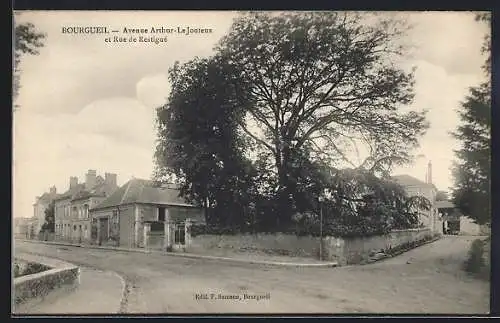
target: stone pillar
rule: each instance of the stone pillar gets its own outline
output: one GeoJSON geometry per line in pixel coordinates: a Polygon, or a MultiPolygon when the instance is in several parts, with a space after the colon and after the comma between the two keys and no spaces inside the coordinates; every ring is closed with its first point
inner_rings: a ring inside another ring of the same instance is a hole
{"type": "Polygon", "coordinates": [[[140,247],[140,239],[139,232],[140,226],[139,209],[138,205],[134,205],[134,244],[136,248],[140,247]]]}
{"type": "Polygon", "coordinates": [[[146,250],[149,246],[148,245],[148,238],[151,228],[151,224],[149,223],[144,223],[144,239],[144,247],[146,250]]]}
{"type": "Polygon", "coordinates": [[[185,246],[188,247],[191,245],[192,239],[191,234],[192,220],[188,218],[188,219],[185,220],[185,229],[184,227],[185,233],[185,246]]]}
{"type": "Polygon", "coordinates": [[[174,226],[170,216],[169,211],[167,208],[165,211],[164,233],[164,250],[168,250],[173,244],[173,237],[172,230],[174,226]]]}

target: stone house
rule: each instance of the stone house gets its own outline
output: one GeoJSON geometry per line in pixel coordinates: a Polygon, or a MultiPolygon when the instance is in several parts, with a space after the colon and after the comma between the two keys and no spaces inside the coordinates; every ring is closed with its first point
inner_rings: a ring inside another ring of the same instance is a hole
{"type": "Polygon", "coordinates": [[[190,244],[190,228],[193,221],[204,225],[205,221],[204,210],[189,203],[180,197],[178,188],[174,185],[165,185],[159,186],[148,180],[134,178],[126,183],[100,204],[90,210],[93,228],[96,233],[96,243],[131,248],[148,248],[165,250],[170,249],[181,249],[190,244]]]}
{"type": "Polygon", "coordinates": [[[97,175],[95,170],[89,170],[86,176],[85,183],[78,184],[78,177],[70,177],[70,188],[55,201],[55,227],[56,239],[83,242],[91,240],[91,228],[90,209],[104,200],[114,192],[118,187],[116,182],[117,174],[105,173],[105,178],[97,175]]]}
{"type": "Polygon", "coordinates": [[[429,161],[427,174],[425,182],[408,175],[400,175],[392,177],[397,183],[404,187],[405,190],[409,196],[422,196],[428,199],[431,204],[430,210],[418,210],[420,223],[434,232],[441,232],[442,228],[442,221],[440,218],[436,205],[436,196],[438,191],[436,187],[432,182],[432,165],[429,161]]]}

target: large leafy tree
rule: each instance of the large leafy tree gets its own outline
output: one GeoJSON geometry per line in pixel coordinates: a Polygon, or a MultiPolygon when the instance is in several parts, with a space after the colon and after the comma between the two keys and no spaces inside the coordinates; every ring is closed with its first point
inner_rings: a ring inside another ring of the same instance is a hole
{"type": "Polygon", "coordinates": [[[220,43],[218,50],[232,68],[236,70],[247,86],[252,104],[245,106],[245,119],[237,119],[240,127],[254,142],[256,146],[273,158],[272,169],[276,178],[279,209],[276,214],[276,222],[284,224],[290,221],[295,203],[293,196],[297,189],[297,180],[294,176],[294,168],[305,156],[312,160],[323,160],[331,164],[340,160],[349,162],[348,151],[359,143],[369,149],[369,157],[364,164],[365,169],[388,170],[393,164],[410,160],[410,150],[418,145],[418,139],[427,129],[424,113],[402,109],[413,100],[413,71],[405,71],[397,67],[393,60],[405,55],[405,49],[396,42],[405,30],[398,21],[373,16],[370,21],[365,15],[342,12],[302,12],[298,13],[251,13],[236,20],[229,33],[220,43]]]}
{"type": "MultiPolygon", "coordinates": [[[[391,180],[378,177],[372,171],[361,168],[351,169],[334,169],[324,165],[317,164],[305,169],[309,174],[310,182],[303,186],[304,192],[315,205],[313,209],[322,211],[323,217],[324,233],[336,236],[383,234],[393,229],[399,229],[415,227],[419,225],[418,212],[430,208],[430,203],[426,198],[419,196],[409,197],[403,187],[391,180]],[[325,193],[326,199],[322,202],[318,201],[317,196],[325,193]]],[[[307,212],[298,213],[293,217],[300,231],[307,233],[311,232],[317,234],[320,221],[320,212],[318,211],[312,214],[307,212]]]]}
{"type": "Polygon", "coordinates": [[[155,177],[159,180],[172,175],[181,183],[181,195],[206,207],[209,211],[208,222],[221,226],[245,226],[244,206],[248,205],[254,188],[252,180],[253,166],[244,156],[246,142],[238,133],[238,122],[242,119],[245,106],[248,102],[244,95],[236,95],[242,91],[236,88],[244,86],[231,67],[218,57],[209,59],[195,59],[183,65],[177,64],[170,70],[170,81],[172,85],[172,91],[166,105],[158,109],[158,135],[159,139],[156,152],[156,168],[155,177]]]}
{"type": "MultiPolygon", "coordinates": [[[[491,219],[490,195],[491,161],[491,85],[489,80],[476,87],[470,88],[469,93],[459,109],[461,123],[453,134],[462,144],[461,148],[456,151],[457,161],[452,169],[455,180],[455,185],[452,195],[455,202],[463,212],[480,224],[488,223],[491,219]]],[[[487,77],[490,77],[490,55],[491,47],[489,34],[485,39],[482,51],[487,57],[483,68],[487,77]]],[[[492,17],[488,14],[479,14],[475,20],[490,23],[492,17]]]]}
{"type": "Polygon", "coordinates": [[[35,27],[32,23],[22,23],[18,24],[15,24],[14,31],[14,42],[13,46],[14,50],[14,57],[13,94],[13,98],[16,99],[18,95],[20,87],[20,69],[19,65],[23,55],[38,55],[39,51],[38,49],[44,45],[43,41],[46,35],[37,31],[35,27]]]}

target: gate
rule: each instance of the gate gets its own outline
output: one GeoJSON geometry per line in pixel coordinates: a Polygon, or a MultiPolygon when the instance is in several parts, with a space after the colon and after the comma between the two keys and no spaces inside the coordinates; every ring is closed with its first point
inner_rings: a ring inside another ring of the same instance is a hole
{"type": "Polygon", "coordinates": [[[100,229],[99,238],[99,242],[100,244],[103,242],[107,242],[108,238],[108,231],[109,223],[108,218],[100,218],[99,221],[100,229]]]}

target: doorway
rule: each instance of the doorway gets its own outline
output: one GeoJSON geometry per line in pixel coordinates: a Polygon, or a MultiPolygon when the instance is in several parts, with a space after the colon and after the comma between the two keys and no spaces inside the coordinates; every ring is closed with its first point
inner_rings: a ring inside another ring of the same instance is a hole
{"type": "Polygon", "coordinates": [[[175,226],[174,243],[177,245],[185,245],[185,226],[183,222],[182,224],[178,224],[175,226]]]}

